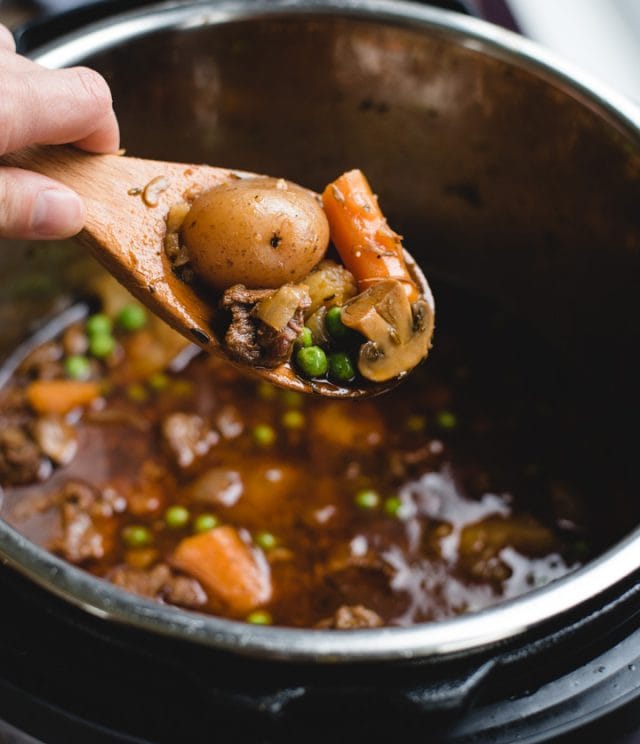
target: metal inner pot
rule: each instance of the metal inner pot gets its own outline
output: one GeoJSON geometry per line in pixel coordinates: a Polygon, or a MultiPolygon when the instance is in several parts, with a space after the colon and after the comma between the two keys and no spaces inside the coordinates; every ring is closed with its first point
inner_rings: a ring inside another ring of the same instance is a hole
{"type": "MultiPolygon", "coordinates": [[[[376,186],[386,211],[430,276],[495,300],[548,340],[580,384],[591,388],[585,436],[585,466],[611,482],[602,495],[616,520],[631,477],[631,444],[623,435],[638,412],[636,348],[639,340],[637,276],[640,265],[640,115],[633,106],[568,70],[529,43],[482,22],[404,2],[293,1],[157,5],[100,23],[37,51],[34,59],[50,67],[85,64],[100,70],[110,82],[128,154],[161,159],[208,163],[280,175],[317,189],[347,167],[362,167],[376,186]]],[[[566,612],[590,611],[602,593],[630,580],[640,567],[640,534],[625,508],[627,537],[591,564],[540,590],[475,614],[421,626],[343,633],[256,627],[192,613],[142,600],[92,577],[40,549],[0,521],[0,557],[55,594],[105,618],[255,656],[319,661],[424,658],[482,649],[562,619],[566,612]]],[[[38,246],[15,243],[0,250],[0,264],[5,279],[0,295],[0,360],[5,359],[38,321],[63,307],[97,265],[72,244],[38,246]]]]}

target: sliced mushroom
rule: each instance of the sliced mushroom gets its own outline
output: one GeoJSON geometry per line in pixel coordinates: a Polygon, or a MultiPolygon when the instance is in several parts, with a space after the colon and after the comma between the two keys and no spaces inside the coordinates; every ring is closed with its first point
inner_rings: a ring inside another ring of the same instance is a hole
{"type": "Polygon", "coordinates": [[[432,308],[423,298],[411,305],[401,282],[394,280],[383,280],[370,287],[345,305],[342,311],[342,320],[345,325],[361,333],[369,340],[362,345],[359,355],[358,368],[363,377],[376,382],[384,382],[404,374],[414,367],[428,354],[434,327],[434,314],[432,308]]]}
{"type": "Polygon", "coordinates": [[[312,335],[313,343],[317,345],[323,346],[329,343],[330,339],[326,328],[325,317],[327,312],[327,308],[323,306],[315,311],[312,315],[308,317],[305,323],[306,327],[311,331],[312,335]]]}

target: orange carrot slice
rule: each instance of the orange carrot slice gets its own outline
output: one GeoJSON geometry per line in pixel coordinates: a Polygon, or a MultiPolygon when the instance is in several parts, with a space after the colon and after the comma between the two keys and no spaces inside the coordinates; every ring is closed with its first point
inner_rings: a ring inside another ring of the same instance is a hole
{"type": "Polygon", "coordinates": [[[322,195],[324,209],[329,222],[331,238],[345,266],[354,276],[361,292],[379,280],[396,279],[403,283],[410,301],[417,301],[419,294],[405,263],[401,238],[389,227],[366,178],[360,170],[352,170],[345,173],[327,186],[322,195]]]}
{"type": "Polygon", "coordinates": [[[77,407],[86,406],[101,395],[102,389],[100,383],[87,381],[87,382],[68,380],[39,380],[29,384],[26,389],[26,396],[30,406],[39,414],[65,414],[77,407]]]}
{"type": "Polygon", "coordinates": [[[206,590],[225,602],[233,612],[239,615],[245,615],[269,600],[271,596],[271,585],[268,564],[260,562],[256,554],[243,540],[235,528],[228,526],[221,526],[206,532],[185,538],[179,543],[172,557],[173,565],[198,579],[206,590]]]}

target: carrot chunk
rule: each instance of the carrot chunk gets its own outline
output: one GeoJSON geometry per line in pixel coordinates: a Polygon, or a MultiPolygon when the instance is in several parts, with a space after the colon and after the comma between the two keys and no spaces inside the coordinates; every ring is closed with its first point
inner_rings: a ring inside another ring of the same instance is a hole
{"type": "Polygon", "coordinates": [[[322,196],[324,209],[329,222],[331,238],[344,264],[356,279],[360,293],[379,280],[392,279],[402,281],[411,303],[418,299],[418,291],[409,273],[404,258],[401,238],[389,227],[366,178],[360,170],[352,170],[342,175],[326,187],[322,196]]]}
{"type": "Polygon", "coordinates": [[[245,615],[269,600],[271,596],[271,584],[268,564],[260,562],[255,552],[245,543],[236,529],[229,526],[221,526],[206,532],[185,538],[179,543],[173,555],[172,561],[173,565],[198,579],[207,591],[213,594],[227,604],[231,611],[240,616],[245,615]]]}
{"type": "Polygon", "coordinates": [[[26,396],[30,406],[39,414],[65,414],[77,407],[86,406],[101,395],[102,389],[100,383],[87,381],[87,382],[68,380],[39,380],[29,384],[26,389],[26,396]]]}

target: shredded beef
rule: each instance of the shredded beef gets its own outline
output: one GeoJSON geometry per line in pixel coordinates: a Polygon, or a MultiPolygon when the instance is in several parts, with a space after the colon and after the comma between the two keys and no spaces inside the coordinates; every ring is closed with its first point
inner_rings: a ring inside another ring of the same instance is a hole
{"type": "Polygon", "coordinates": [[[264,366],[274,367],[288,360],[293,343],[300,334],[304,326],[304,308],[300,306],[282,331],[277,331],[263,323],[259,323],[256,334],[257,343],[263,351],[261,362],[264,366]]]}
{"type": "Polygon", "coordinates": [[[255,364],[259,361],[261,350],[256,340],[256,329],[248,307],[241,304],[236,304],[231,309],[232,321],[225,335],[225,346],[233,358],[251,364],[255,364]]]}
{"type": "Polygon", "coordinates": [[[168,566],[161,563],[149,569],[139,569],[121,565],[111,571],[107,578],[116,585],[126,590],[142,596],[161,600],[188,608],[202,607],[207,601],[207,596],[200,584],[195,579],[179,575],[168,566]]]}
{"type": "Polygon", "coordinates": [[[326,629],[351,629],[374,628],[383,626],[383,620],[377,613],[361,605],[348,606],[344,605],[338,609],[333,617],[324,620],[318,623],[316,627],[326,629]]]}
{"type": "Polygon", "coordinates": [[[54,551],[61,554],[69,561],[79,563],[89,559],[101,559],[108,550],[104,535],[96,525],[96,520],[111,518],[116,513],[122,512],[126,507],[126,500],[112,489],[99,490],[82,481],[70,480],[50,500],[50,504],[57,503],[60,509],[62,528],[62,536],[49,547],[54,551]]]}
{"type": "Polygon", "coordinates": [[[272,294],[276,290],[270,289],[249,289],[244,285],[238,284],[231,287],[224,292],[221,302],[221,306],[230,310],[234,304],[242,304],[248,306],[252,306],[261,300],[272,294]]]}
{"type": "Polygon", "coordinates": [[[89,348],[89,339],[84,329],[83,324],[76,324],[69,327],[64,333],[62,339],[62,345],[66,355],[82,355],[86,354],[89,348]]]}
{"type": "Polygon", "coordinates": [[[50,341],[34,349],[24,360],[20,366],[20,372],[33,378],[42,380],[53,379],[63,376],[64,370],[62,362],[63,350],[62,345],[54,341],[50,341]]]}
{"type": "Polygon", "coordinates": [[[220,303],[222,308],[231,311],[231,322],[225,336],[225,342],[227,349],[232,356],[240,361],[255,365],[260,359],[262,351],[257,339],[257,331],[255,319],[251,315],[253,307],[262,299],[272,294],[273,290],[250,290],[240,284],[231,287],[225,291],[220,303]]]}
{"type": "Polygon", "coordinates": [[[167,416],[162,423],[162,432],[164,440],[175,457],[178,465],[183,468],[189,466],[200,457],[206,454],[219,440],[219,435],[198,415],[178,412],[167,416]]]}
{"type": "Polygon", "coordinates": [[[302,331],[304,324],[304,311],[310,304],[310,299],[300,304],[286,326],[280,331],[275,330],[256,317],[255,310],[257,303],[273,294],[276,290],[267,289],[261,290],[251,290],[242,285],[235,285],[224,292],[220,305],[231,313],[231,322],[225,336],[226,348],[234,358],[246,363],[268,367],[274,367],[285,362],[289,358],[293,343],[302,331]]]}
{"type": "Polygon", "coordinates": [[[0,483],[15,485],[22,485],[38,481],[42,472],[42,458],[40,450],[36,444],[21,427],[11,426],[0,429],[0,483]]]}
{"type": "Polygon", "coordinates": [[[105,548],[102,535],[96,527],[91,513],[99,499],[100,495],[99,491],[93,487],[79,481],[68,481],[59,494],[62,524],[62,537],[52,547],[55,551],[61,553],[67,560],[76,563],[89,559],[98,559],[103,557],[105,553],[105,548]]]}
{"type": "Polygon", "coordinates": [[[42,452],[46,455],[57,465],[67,465],[74,457],[78,449],[77,435],[75,429],[56,416],[42,416],[36,420],[33,426],[33,435],[42,452]]]}

